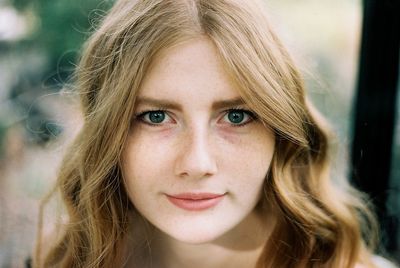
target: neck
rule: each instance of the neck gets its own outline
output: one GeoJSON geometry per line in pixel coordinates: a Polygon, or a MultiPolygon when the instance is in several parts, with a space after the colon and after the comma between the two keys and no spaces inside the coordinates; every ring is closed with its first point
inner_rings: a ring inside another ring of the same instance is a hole
{"type": "Polygon", "coordinates": [[[213,268],[228,267],[232,268],[247,267],[256,267],[256,263],[273,228],[273,220],[269,220],[266,224],[265,213],[255,211],[239,224],[216,240],[200,244],[190,244],[179,241],[154,228],[151,235],[152,239],[145,239],[150,242],[149,250],[147,250],[147,257],[143,258],[139,267],[149,267],[164,268],[178,268],[189,267],[193,268],[204,267],[213,268]]]}

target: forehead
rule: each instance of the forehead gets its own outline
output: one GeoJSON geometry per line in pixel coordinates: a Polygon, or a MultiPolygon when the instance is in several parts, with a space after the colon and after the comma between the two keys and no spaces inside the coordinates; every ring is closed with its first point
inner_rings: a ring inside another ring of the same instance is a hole
{"type": "Polygon", "coordinates": [[[159,98],[180,99],[188,101],[194,101],[222,99],[234,99],[240,97],[238,92],[234,84],[231,80],[223,65],[217,50],[212,41],[205,37],[201,37],[181,43],[165,50],[156,57],[147,72],[139,92],[139,98],[159,98]]]}

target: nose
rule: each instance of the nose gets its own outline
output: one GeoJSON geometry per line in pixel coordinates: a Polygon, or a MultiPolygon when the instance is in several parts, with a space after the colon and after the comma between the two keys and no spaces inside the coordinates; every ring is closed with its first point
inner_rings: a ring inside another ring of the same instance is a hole
{"type": "Polygon", "coordinates": [[[210,143],[210,136],[207,128],[199,129],[201,128],[194,129],[193,127],[184,134],[179,146],[179,153],[176,159],[175,168],[175,172],[179,178],[201,179],[212,176],[217,173],[217,164],[213,154],[213,149],[210,143]]]}

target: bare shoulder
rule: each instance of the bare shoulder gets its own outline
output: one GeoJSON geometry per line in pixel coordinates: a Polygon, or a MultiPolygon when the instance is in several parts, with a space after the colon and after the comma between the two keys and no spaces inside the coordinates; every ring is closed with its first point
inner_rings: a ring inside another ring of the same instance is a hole
{"type": "Polygon", "coordinates": [[[398,268],[398,266],[394,264],[394,263],[383,257],[376,255],[375,254],[372,258],[375,265],[379,268],[398,268]]]}
{"type": "MultiPolygon", "coordinates": [[[[388,260],[387,259],[377,255],[373,255],[375,256],[372,256],[372,260],[376,268],[400,268],[392,262],[388,260]]],[[[368,266],[360,263],[359,263],[353,268],[369,268],[368,266]]]]}

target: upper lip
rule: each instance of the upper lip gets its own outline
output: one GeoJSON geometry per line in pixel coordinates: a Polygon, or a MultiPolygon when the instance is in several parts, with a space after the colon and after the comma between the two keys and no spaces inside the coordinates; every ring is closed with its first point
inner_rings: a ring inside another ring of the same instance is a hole
{"type": "Polygon", "coordinates": [[[223,194],[213,193],[202,192],[200,193],[192,193],[188,192],[186,193],[182,193],[170,195],[167,194],[167,196],[178,199],[196,200],[211,199],[220,197],[226,194],[224,192],[223,194]]]}

